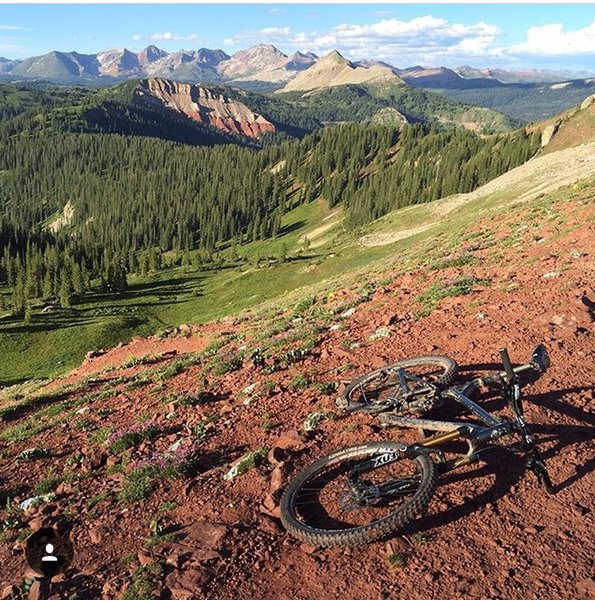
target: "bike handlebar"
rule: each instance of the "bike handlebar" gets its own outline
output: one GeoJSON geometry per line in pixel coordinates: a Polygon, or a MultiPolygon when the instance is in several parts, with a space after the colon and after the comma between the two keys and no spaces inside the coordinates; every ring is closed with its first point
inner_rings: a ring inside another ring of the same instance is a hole
{"type": "Polygon", "coordinates": [[[514,382],[519,374],[529,371],[535,371],[542,373],[546,371],[550,364],[549,356],[544,345],[540,344],[534,350],[530,362],[513,368],[507,349],[503,348],[499,351],[504,367],[504,371],[500,372],[493,372],[475,380],[469,382],[461,388],[464,393],[471,393],[479,387],[480,381],[487,385],[494,384],[501,384],[503,380],[508,380],[508,382],[514,382]]]}

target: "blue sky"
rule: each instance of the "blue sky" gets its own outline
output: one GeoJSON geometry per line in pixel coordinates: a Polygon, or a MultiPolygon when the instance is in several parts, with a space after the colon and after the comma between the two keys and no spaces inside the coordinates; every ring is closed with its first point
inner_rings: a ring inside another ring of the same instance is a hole
{"type": "Polygon", "coordinates": [[[168,51],[203,47],[220,48],[230,53],[257,43],[271,42],[286,53],[311,50],[321,55],[336,48],[352,60],[367,58],[385,60],[401,68],[415,64],[454,66],[464,65],[525,68],[530,67],[595,71],[595,6],[586,4],[568,5],[509,4],[411,5],[379,4],[342,4],[142,5],[49,5],[0,5],[0,57],[17,58],[41,54],[53,49],[89,53],[124,47],[137,51],[152,43],[168,51]]]}

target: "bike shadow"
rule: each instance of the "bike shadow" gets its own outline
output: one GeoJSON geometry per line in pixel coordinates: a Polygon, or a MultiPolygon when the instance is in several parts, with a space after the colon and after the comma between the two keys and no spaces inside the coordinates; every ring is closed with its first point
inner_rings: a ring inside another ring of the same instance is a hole
{"type": "MultiPolygon", "coordinates": [[[[467,499],[461,504],[447,508],[441,512],[421,517],[410,523],[400,531],[398,535],[409,535],[426,531],[455,522],[472,514],[499,500],[509,493],[512,487],[522,479],[526,472],[524,460],[511,461],[509,452],[504,448],[493,447],[482,456],[483,464],[470,471],[449,473],[441,477],[438,490],[457,483],[473,480],[477,478],[495,475],[495,482],[484,491],[467,499]]],[[[430,504],[430,508],[435,504],[436,500],[440,501],[440,497],[435,497],[430,504]]]]}
{"type": "MultiPolygon", "coordinates": [[[[448,488],[459,483],[470,482],[483,477],[496,476],[493,484],[477,495],[463,493],[464,502],[427,517],[422,517],[406,526],[401,533],[406,535],[425,531],[455,522],[485,508],[490,504],[494,504],[511,492],[512,488],[525,477],[532,479],[537,488],[537,483],[534,475],[526,469],[525,460],[522,454],[514,454],[512,450],[505,447],[491,446],[481,454],[481,464],[470,470],[447,473],[441,477],[438,492],[430,507],[442,496],[445,501],[448,497],[448,488]],[[443,494],[439,494],[442,487],[443,494]]],[[[542,442],[554,441],[554,445],[549,447],[541,453],[545,459],[555,456],[565,447],[593,438],[593,430],[589,427],[549,424],[534,424],[532,428],[542,442]]],[[[575,473],[563,481],[554,482],[556,494],[568,488],[590,474],[595,468],[595,458],[590,458],[576,468],[575,473]]],[[[545,491],[539,488],[539,492],[545,494],[545,491]]]]}

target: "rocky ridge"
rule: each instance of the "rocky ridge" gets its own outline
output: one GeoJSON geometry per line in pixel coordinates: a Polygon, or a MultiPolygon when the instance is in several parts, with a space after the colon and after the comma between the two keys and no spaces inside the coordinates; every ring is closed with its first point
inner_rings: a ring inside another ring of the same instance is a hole
{"type": "Polygon", "coordinates": [[[312,66],[289,81],[279,92],[308,91],[329,87],[352,84],[397,85],[403,84],[403,80],[395,73],[393,69],[376,63],[369,66],[358,65],[346,59],[338,51],[333,51],[320,59],[312,66]]]}
{"type": "Polygon", "coordinates": [[[135,98],[137,102],[144,103],[170,110],[202,124],[210,126],[230,134],[239,134],[253,138],[260,138],[263,134],[274,132],[276,127],[263,116],[256,113],[240,102],[229,98],[220,93],[193,84],[181,83],[159,78],[152,78],[142,81],[135,91],[135,98]]]}

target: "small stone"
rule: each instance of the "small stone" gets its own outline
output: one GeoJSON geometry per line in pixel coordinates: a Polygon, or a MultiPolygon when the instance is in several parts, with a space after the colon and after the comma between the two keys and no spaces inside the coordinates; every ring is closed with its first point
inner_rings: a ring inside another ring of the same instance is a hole
{"type": "Polygon", "coordinates": [[[273,446],[275,448],[296,450],[304,447],[304,442],[300,434],[297,430],[290,430],[292,431],[285,432],[280,435],[274,443],[273,446]]]}
{"type": "Polygon", "coordinates": [[[88,535],[90,540],[92,544],[96,545],[101,543],[102,541],[105,528],[101,526],[90,529],[88,535]]]}
{"type": "Polygon", "coordinates": [[[116,456],[109,456],[106,461],[106,466],[108,469],[113,467],[120,463],[120,458],[116,456]]]}
{"type": "Polygon", "coordinates": [[[300,546],[300,550],[305,553],[310,555],[314,553],[316,551],[316,547],[312,545],[306,543],[302,543],[300,546]]]}
{"type": "Polygon", "coordinates": [[[384,549],[387,556],[398,554],[405,552],[409,550],[409,546],[403,538],[397,537],[387,542],[384,549]]]}
{"type": "Polygon", "coordinates": [[[72,489],[72,484],[64,482],[61,482],[57,487],[55,491],[57,495],[65,495],[71,493],[73,488],[72,489]]]}
{"type": "Polygon", "coordinates": [[[595,578],[590,577],[577,582],[577,590],[579,598],[586,600],[595,598],[595,578]]]}
{"type": "Polygon", "coordinates": [[[152,557],[148,554],[140,550],[137,554],[138,559],[139,563],[141,566],[145,566],[149,565],[153,563],[153,561],[152,557]]]}
{"type": "Polygon", "coordinates": [[[550,319],[550,324],[557,326],[561,326],[564,321],[564,316],[558,315],[553,315],[550,319]]]}
{"type": "Polygon", "coordinates": [[[28,596],[28,600],[40,600],[42,596],[41,595],[41,584],[39,580],[35,580],[31,586],[28,596]]]}
{"type": "Polygon", "coordinates": [[[582,517],[590,513],[590,509],[578,503],[575,503],[572,508],[573,512],[579,516],[582,517]]]}
{"type": "Polygon", "coordinates": [[[189,600],[197,597],[197,594],[209,580],[208,571],[205,569],[189,569],[184,571],[178,570],[172,572],[166,577],[165,582],[171,593],[171,597],[180,600],[189,600]]]}
{"type": "Polygon", "coordinates": [[[2,591],[0,596],[0,600],[10,600],[17,597],[20,591],[18,587],[14,584],[10,584],[5,586],[2,591]]]}

